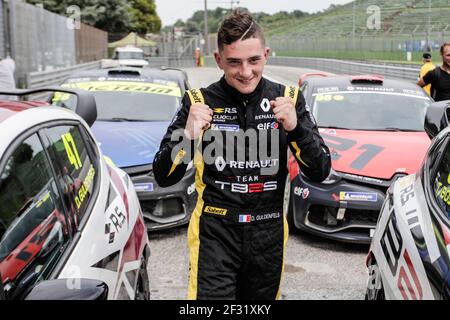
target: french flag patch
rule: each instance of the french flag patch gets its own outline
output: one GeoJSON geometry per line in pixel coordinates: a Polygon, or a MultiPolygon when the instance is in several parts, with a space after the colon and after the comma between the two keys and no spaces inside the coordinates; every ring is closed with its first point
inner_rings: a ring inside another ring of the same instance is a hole
{"type": "Polygon", "coordinates": [[[251,222],[251,215],[239,215],[239,222],[241,222],[246,223],[251,222]]]}

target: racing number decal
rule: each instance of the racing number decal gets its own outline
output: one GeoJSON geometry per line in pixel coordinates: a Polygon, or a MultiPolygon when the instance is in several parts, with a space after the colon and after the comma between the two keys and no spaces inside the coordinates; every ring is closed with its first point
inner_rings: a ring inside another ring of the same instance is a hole
{"type": "MultiPolygon", "coordinates": [[[[404,300],[410,299],[423,299],[423,290],[407,249],[405,248],[402,255],[403,241],[395,220],[394,214],[392,213],[380,242],[384,255],[391,271],[393,277],[396,278],[397,271],[398,269],[397,286],[404,300]],[[400,260],[402,258],[400,268],[398,268],[400,260]]],[[[402,208],[407,204],[409,200],[415,198],[414,188],[412,184],[400,190],[400,197],[402,208]]],[[[417,211],[413,209],[405,213],[408,219],[408,224],[410,229],[413,230],[420,227],[418,223],[417,211]]]]}
{"type": "Polygon", "coordinates": [[[381,238],[380,243],[382,249],[390,269],[393,276],[395,276],[398,266],[399,259],[401,255],[403,241],[402,239],[396,223],[394,221],[394,216],[392,213],[391,216],[384,232],[381,238]]]}
{"type": "MultiPolygon", "coordinates": [[[[365,144],[358,147],[357,146],[357,150],[366,150],[361,154],[352,162],[351,161],[350,167],[356,170],[361,170],[377,155],[385,149],[381,146],[370,144],[365,144]]],[[[353,140],[334,136],[321,133],[322,137],[326,140],[326,143],[330,149],[334,149],[340,151],[346,151],[352,148],[356,148],[357,142],[353,140]],[[330,142],[330,140],[336,142],[336,143],[330,142]]],[[[341,156],[341,155],[331,152],[331,160],[338,160],[341,156]]]]}
{"type": "Polygon", "coordinates": [[[61,137],[69,160],[72,165],[74,166],[76,170],[81,169],[82,165],[77,148],[74,141],[72,134],[69,132],[70,133],[63,134],[61,137]]]}

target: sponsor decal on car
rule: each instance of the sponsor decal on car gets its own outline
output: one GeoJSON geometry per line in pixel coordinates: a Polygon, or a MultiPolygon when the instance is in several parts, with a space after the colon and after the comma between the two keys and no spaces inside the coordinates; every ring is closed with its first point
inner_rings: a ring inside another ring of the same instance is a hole
{"type": "MultiPolygon", "coordinates": [[[[145,82],[125,81],[86,81],[88,82],[69,83],[63,84],[62,87],[76,88],[85,90],[90,91],[104,91],[127,92],[131,92],[144,93],[166,95],[178,97],[181,97],[181,91],[179,87],[170,86],[156,83],[145,82]]],[[[54,100],[55,101],[60,101],[55,99],[66,100],[65,97],[69,94],[55,93],[54,100]]]]}
{"type": "Polygon", "coordinates": [[[195,192],[195,183],[191,184],[187,189],[187,194],[190,195],[194,192],[195,192]]]}
{"type": "Polygon", "coordinates": [[[296,187],[294,189],[294,194],[298,196],[300,196],[304,199],[307,199],[309,196],[310,192],[308,188],[296,187]]]}
{"type": "Polygon", "coordinates": [[[139,192],[150,192],[154,190],[153,185],[153,183],[135,183],[134,186],[136,191],[139,192]]]}
{"type": "Polygon", "coordinates": [[[358,192],[348,192],[342,191],[344,192],[340,192],[340,196],[339,198],[342,202],[342,200],[347,201],[365,201],[376,202],[377,200],[377,195],[376,193],[358,192]]]}

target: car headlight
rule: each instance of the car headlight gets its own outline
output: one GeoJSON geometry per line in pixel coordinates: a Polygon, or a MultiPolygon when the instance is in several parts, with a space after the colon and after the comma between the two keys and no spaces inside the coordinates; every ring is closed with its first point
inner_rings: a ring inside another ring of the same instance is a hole
{"type": "MultiPolygon", "coordinates": [[[[341,174],[332,169],[330,169],[330,172],[327,178],[323,181],[320,183],[327,184],[333,184],[338,182],[341,180],[342,176],[341,174]]],[[[300,171],[301,175],[307,179],[310,179],[305,175],[304,175],[302,171],[300,171]]]]}

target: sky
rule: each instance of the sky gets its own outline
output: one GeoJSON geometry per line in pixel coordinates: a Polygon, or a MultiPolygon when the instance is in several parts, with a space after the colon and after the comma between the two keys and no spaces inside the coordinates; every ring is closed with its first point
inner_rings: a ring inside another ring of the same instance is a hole
{"type": "MultiPolygon", "coordinates": [[[[332,4],[345,4],[351,2],[350,0],[313,0],[315,1],[306,0],[239,0],[239,6],[248,8],[252,12],[264,12],[271,14],[281,11],[285,11],[290,12],[294,10],[299,10],[313,13],[327,8],[332,4]]],[[[162,21],[163,26],[174,24],[178,19],[185,21],[196,11],[204,9],[204,0],[155,0],[157,12],[162,21]]],[[[232,2],[233,2],[235,8],[237,0],[207,0],[207,7],[209,11],[218,7],[231,8],[232,2]]]]}

